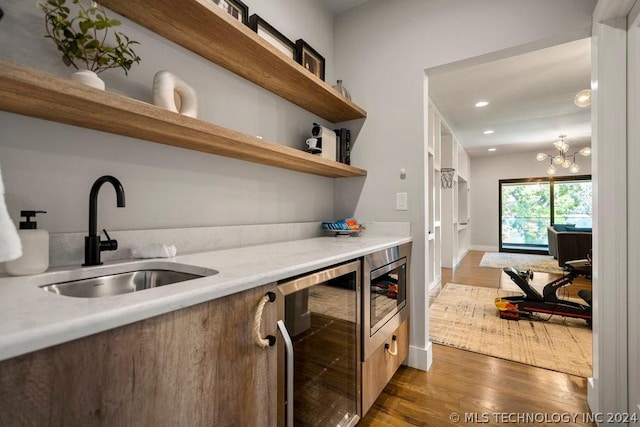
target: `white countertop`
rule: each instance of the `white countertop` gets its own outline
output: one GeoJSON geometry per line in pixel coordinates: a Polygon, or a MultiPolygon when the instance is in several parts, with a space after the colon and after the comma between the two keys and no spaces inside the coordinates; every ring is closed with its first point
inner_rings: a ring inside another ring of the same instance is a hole
{"type": "Polygon", "coordinates": [[[325,237],[239,248],[179,255],[172,258],[107,263],[103,266],[86,268],[58,268],[39,275],[0,278],[0,360],[6,359],[186,307],[225,296],[360,257],[379,250],[410,242],[410,237],[392,236],[362,236],[358,237],[325,237]],[[151,262],[184,264],[193,269],[216,269],[218,274],[189,281],[115,296],[96,298],[77,298],[58,295],[38,288],[44,284],[69,280],[70,275],[96,276],[96,270],[117,268],[121,271],[136,270],[136,264],[151,262]]]}

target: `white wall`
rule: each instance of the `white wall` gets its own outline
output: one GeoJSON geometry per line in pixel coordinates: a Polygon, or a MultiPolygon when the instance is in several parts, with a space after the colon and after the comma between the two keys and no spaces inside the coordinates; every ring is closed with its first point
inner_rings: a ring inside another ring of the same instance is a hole
{"type": "MultiPolygon", "coordinates": [[[[471,158],[471,201],[470,205],[472,221],[471,234],[471,248],[486,250],[498,250],[499,242],[499,180],[523,178],[546,177],[546,169],[549,163],[536,161],[537,152],[512,154],[484,156],[471,158]]],[[[591,157],[578,156],[576,160],[580,167],[579,175],[591,175],[591,157]]],[[[571,175],[566,169],[557,168],[558,172],[557,176],[571,175]]]]}
{"type": "Polygon", "coordinates": [[[372,0],[339,16],[335,25],[335,42],[336,76],[344,81],[354,100],[367,110],[368,115],[354,145],[352,157],[354,163],[368,170],[366,181],[360,187],[352,182],[337,185],[336,213],[355,212],[357,216],[386,221],[410,221],[414,243],[413,250],[411,324],[412,365],[423,367],[428,363],[428,326],[425,263],[425,133],[426,103],[424,89],[425,69],[508,48],[547,39],[566,41],[590,27],[595,0],[490,0],[478,1],[456,0],[372,0]],[[395,211],[395,194],[398,190],[408,192],[409,211],[395,211]],[[399,179],[399,168],[407,168],[407,180],[399,179]]]}
{"type": "MultiPolygon", "coordinates": [[[[105,186],[100,194],[99,225],[111,230],[314,221],[333,218],[333,179],[285,170],[21,116],[0,111],[0,157],[10,215],[17,221],[20,209],[38,209],[49,211],[39,219],[40,226],[54,232],[79,232],[87,230],[89,189],[96,178],[104,174],[112,174],[121,180],[126,192],[126,209],[116,209],[113,190],[105,186]]],[[[233,129],[301,149],[314,121],[326,122],[294,105],[121,17],[123,25],[117,28],[142,44],[134,48],[143,61],[126,76],[119,70],[110,70],[101,74],[109,89],[150,103],[153,76],[158,70],[169,69],[195,88],[199,96],[200,118],[233,129]]],[[[44,37],[43,15],[34,1],[4,0],[2,5],[5,15],[0,24],[0,57],[65,77],[73,70],[63,65],[53,43],[44,37]]],[[[333,79],[333,18],[321,2],[310,0],[244,0],[252,13],[257,13],[294,41],[302,37],[324,56],[327,62],[326,76],[333,79]]]]}

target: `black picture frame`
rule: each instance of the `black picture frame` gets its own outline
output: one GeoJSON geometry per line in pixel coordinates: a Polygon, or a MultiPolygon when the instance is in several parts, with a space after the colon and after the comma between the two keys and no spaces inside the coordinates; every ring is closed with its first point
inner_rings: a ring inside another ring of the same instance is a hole
{"type": "Polygon", "coordinates": [[[296,46],[294,42],[289,39],[283,34],[276,29],[257,14],[254,14],[250,16],[248,25],[252,30],[287,56],[294,60],[296,56],[296,46]]]}
{"type": "Polygon", "coordinates": [[[321,55],[307,43],[302,39],[298,39],[296,42],[296,61],[312,73],[324,81],[325,79],[325,58],[321,55]]]}
{"type": "Polygon", "coordinates": [[[215,5],[219,7],[225,11],[234,18],[245,25],[249,26],[249,7],[239,0],[211,0],[215,5]]]}

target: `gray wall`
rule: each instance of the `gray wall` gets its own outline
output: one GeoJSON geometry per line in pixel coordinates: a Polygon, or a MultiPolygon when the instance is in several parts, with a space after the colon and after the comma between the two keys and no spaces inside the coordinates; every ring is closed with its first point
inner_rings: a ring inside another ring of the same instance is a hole
{"type": "Polygon", "coordinates": [[[425,271],[425,129],[426,105],[424,85],[425,69],[545,39],[566,40],[590,27],[592,12],[596,2],[592,0],[487,0],[479,1],[457,0],[372,0],[339,16],[335,24],[335,44],[336,76],[341,78],[355,100],[369,112],[356,141],[352,158],[356,164],[368,170],[366,181],[359,186],[353,181],[339,183],[335,211],[340,214],[355,211],[356,216],[387,221],[410,221],[414,244],[412,278],[413,288],[411,344],[419,352],[428,348],[428,325],[425,271]],[[397,191],[408,191],[409,211],[394,211],[397,191]],[[407,169],[407,180],[399,179],[399,168],[407,169]]]}
{"type": "MultiPolygon", "coordinates": [[[[499,240],[499,180],[506,179],[541,177],[547,176],[546,171],[549,162],[538,162],[535,157],[537,152],[524,153],[477,157],[471,158],[471,188],[470,205],[472,221],[471,230],[471,249],[488,250],[498,250],[499,240]]],[[[586,175],[591,174],[591,157],[578,156],[577,161],[580,167],[579,175],[586,175]]],[[[558,176],[572,175],[566,169],[558,168],[558,176]]],[[[551,153],[554,150],[546,150],[551,153]]]]}
{"type": "MultiPolygon", "coordinates": [[[[334,180],[241,161],[11,114],[0,111],[0,160],[7,193],[6,197],[10,215],[17,221],[20,209],[39,209],[49,211],[39,219],[40,226],[52,232],[86,232],[89,189],[95,179],[103,174],[112,174],[121,180],[126,191],[127,205],[126,209],[116,209],[113,190],[105,187],[100,194],[99,226],[112,230],[315,221],[333,218],[334,180]]],[[[123,18],[123,25],[118,29],[142,44],[135,49],[142,58],[141,64],[130,71],[128,78],[119,70],[110,70],[101,74],[109,89],[150,103],[153,76],[160,69],[170,70],[194,87],[198,94],[201,119],[243,132],[294,147],[302,147],[314,121],[326,122],[296,106],[123,18]]],[[[5,15],[0,24],[0,57],[65,77],[73,70],[63,65],[53,43],[44,37],[43,15],[34,1],[6,0],[2,4],[5,15]]],[[[333,78],[333,18],[322,3],[312,0],[245,0],[252,13],[257,13],[294,41],[301,37],[327,58],[327,78],[333,78]]]]}

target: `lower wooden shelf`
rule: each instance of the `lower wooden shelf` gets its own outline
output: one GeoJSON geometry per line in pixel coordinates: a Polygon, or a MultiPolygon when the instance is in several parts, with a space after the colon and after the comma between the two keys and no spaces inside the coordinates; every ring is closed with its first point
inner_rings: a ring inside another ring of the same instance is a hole
{"type": "Polygon", "coordinates": [[[319,157],[291,147],[264,140],[200,120],[168,111],[153,105],[110,92],[95,89],[39,71],[5,61],[0,61],[0,109],[6,111],[154,142],[204,152],[331,178],[365,176],[365,170],[319,157]]]}

